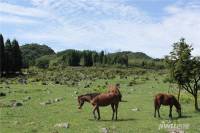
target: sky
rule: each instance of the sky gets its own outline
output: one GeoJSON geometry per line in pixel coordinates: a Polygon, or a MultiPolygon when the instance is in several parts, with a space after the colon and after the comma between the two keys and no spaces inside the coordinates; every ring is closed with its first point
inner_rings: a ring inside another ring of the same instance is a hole
{"type": "Polygon", "coordinates": [[[161,58],[168,54],[172,49],[173,43],[178,42],[182,36],[185,38],[187,43],[192,45],[194,49],[193,54],[195,57],[200,55],[200,0],[0,0],[0,33],[3,33],[4,38],[17,39],[21,45],[28,43],[36,43],[45,44],[57,51],[68,49],[77,49],[82,50],[87,49],[100,51],[101,50],[108,52],[126,51],[143,52],[154,58],[161,58]]]}

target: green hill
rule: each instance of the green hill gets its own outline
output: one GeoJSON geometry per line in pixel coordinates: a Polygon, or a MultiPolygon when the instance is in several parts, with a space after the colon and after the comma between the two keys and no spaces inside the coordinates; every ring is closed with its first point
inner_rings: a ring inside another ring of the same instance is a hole
{"type": "Polygon", "coordinates": [[[36,43],[30,43],[32,44],[27,44],[23,45],[20,47],[22,54],[24,65],[25,66],[29,65],[33,65],[35,64],[35,60],[43,56],[47,55],[51,55],[55,54],[54,50],[49,47],[46,45],[40,45],[36,43]]]}

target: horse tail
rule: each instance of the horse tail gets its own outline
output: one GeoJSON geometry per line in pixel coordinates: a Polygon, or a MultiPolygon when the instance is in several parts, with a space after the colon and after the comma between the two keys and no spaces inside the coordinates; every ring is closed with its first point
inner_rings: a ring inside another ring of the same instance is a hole
{"type": "Polygon", "coordinates": [[[158,104],[158,100],[156,95],[154,98],[154,107],[156,108],[158,104]]]}

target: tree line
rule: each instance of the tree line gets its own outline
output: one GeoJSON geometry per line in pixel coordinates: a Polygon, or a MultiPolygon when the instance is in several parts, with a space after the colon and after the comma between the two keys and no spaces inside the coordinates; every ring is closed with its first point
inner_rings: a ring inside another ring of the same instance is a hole
{"type": "Polygon", "coordinates": [[[117,54],[115,55],[107,54],[106,55],[104,51],[99,52],[99,53],[95,51],[86,50],[82,51],[74,50],[69,50],[68,49],[67,54],[64,55],[61,60],[67,64],[65,65],[74,66],[92,66],[109,65],[122,65],[128,67],[128,56],[125,54],[117,54]]]}
{"type": "Polygon", "coordinates": [[[0,73],[1,77],[4,76],[12,74],[20,73],[21,72],[22,64],[22,57],[18,41],[15,39],[12,40],[12,41],[9,39],[6,40],[4,44],[4,39],[2,34],[0,34],[0,73]]]}

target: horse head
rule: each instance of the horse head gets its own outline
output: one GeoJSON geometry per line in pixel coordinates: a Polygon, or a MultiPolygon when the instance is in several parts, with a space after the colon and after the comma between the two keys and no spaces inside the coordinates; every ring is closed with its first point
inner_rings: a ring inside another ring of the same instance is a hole
{"type": "Polygon", "coordinates": [[[180,118],[182,116],[181,111],[181,105],[178,103],[177,102],[176,109],[176,110],[180,118]]]}
{"type": "Polygon", "coordinates": [[[84,100],[82,100],[82,96],[78,96],[78,107],[79,105],[78,109],[81,109],[84,103],[84,100]]]}

